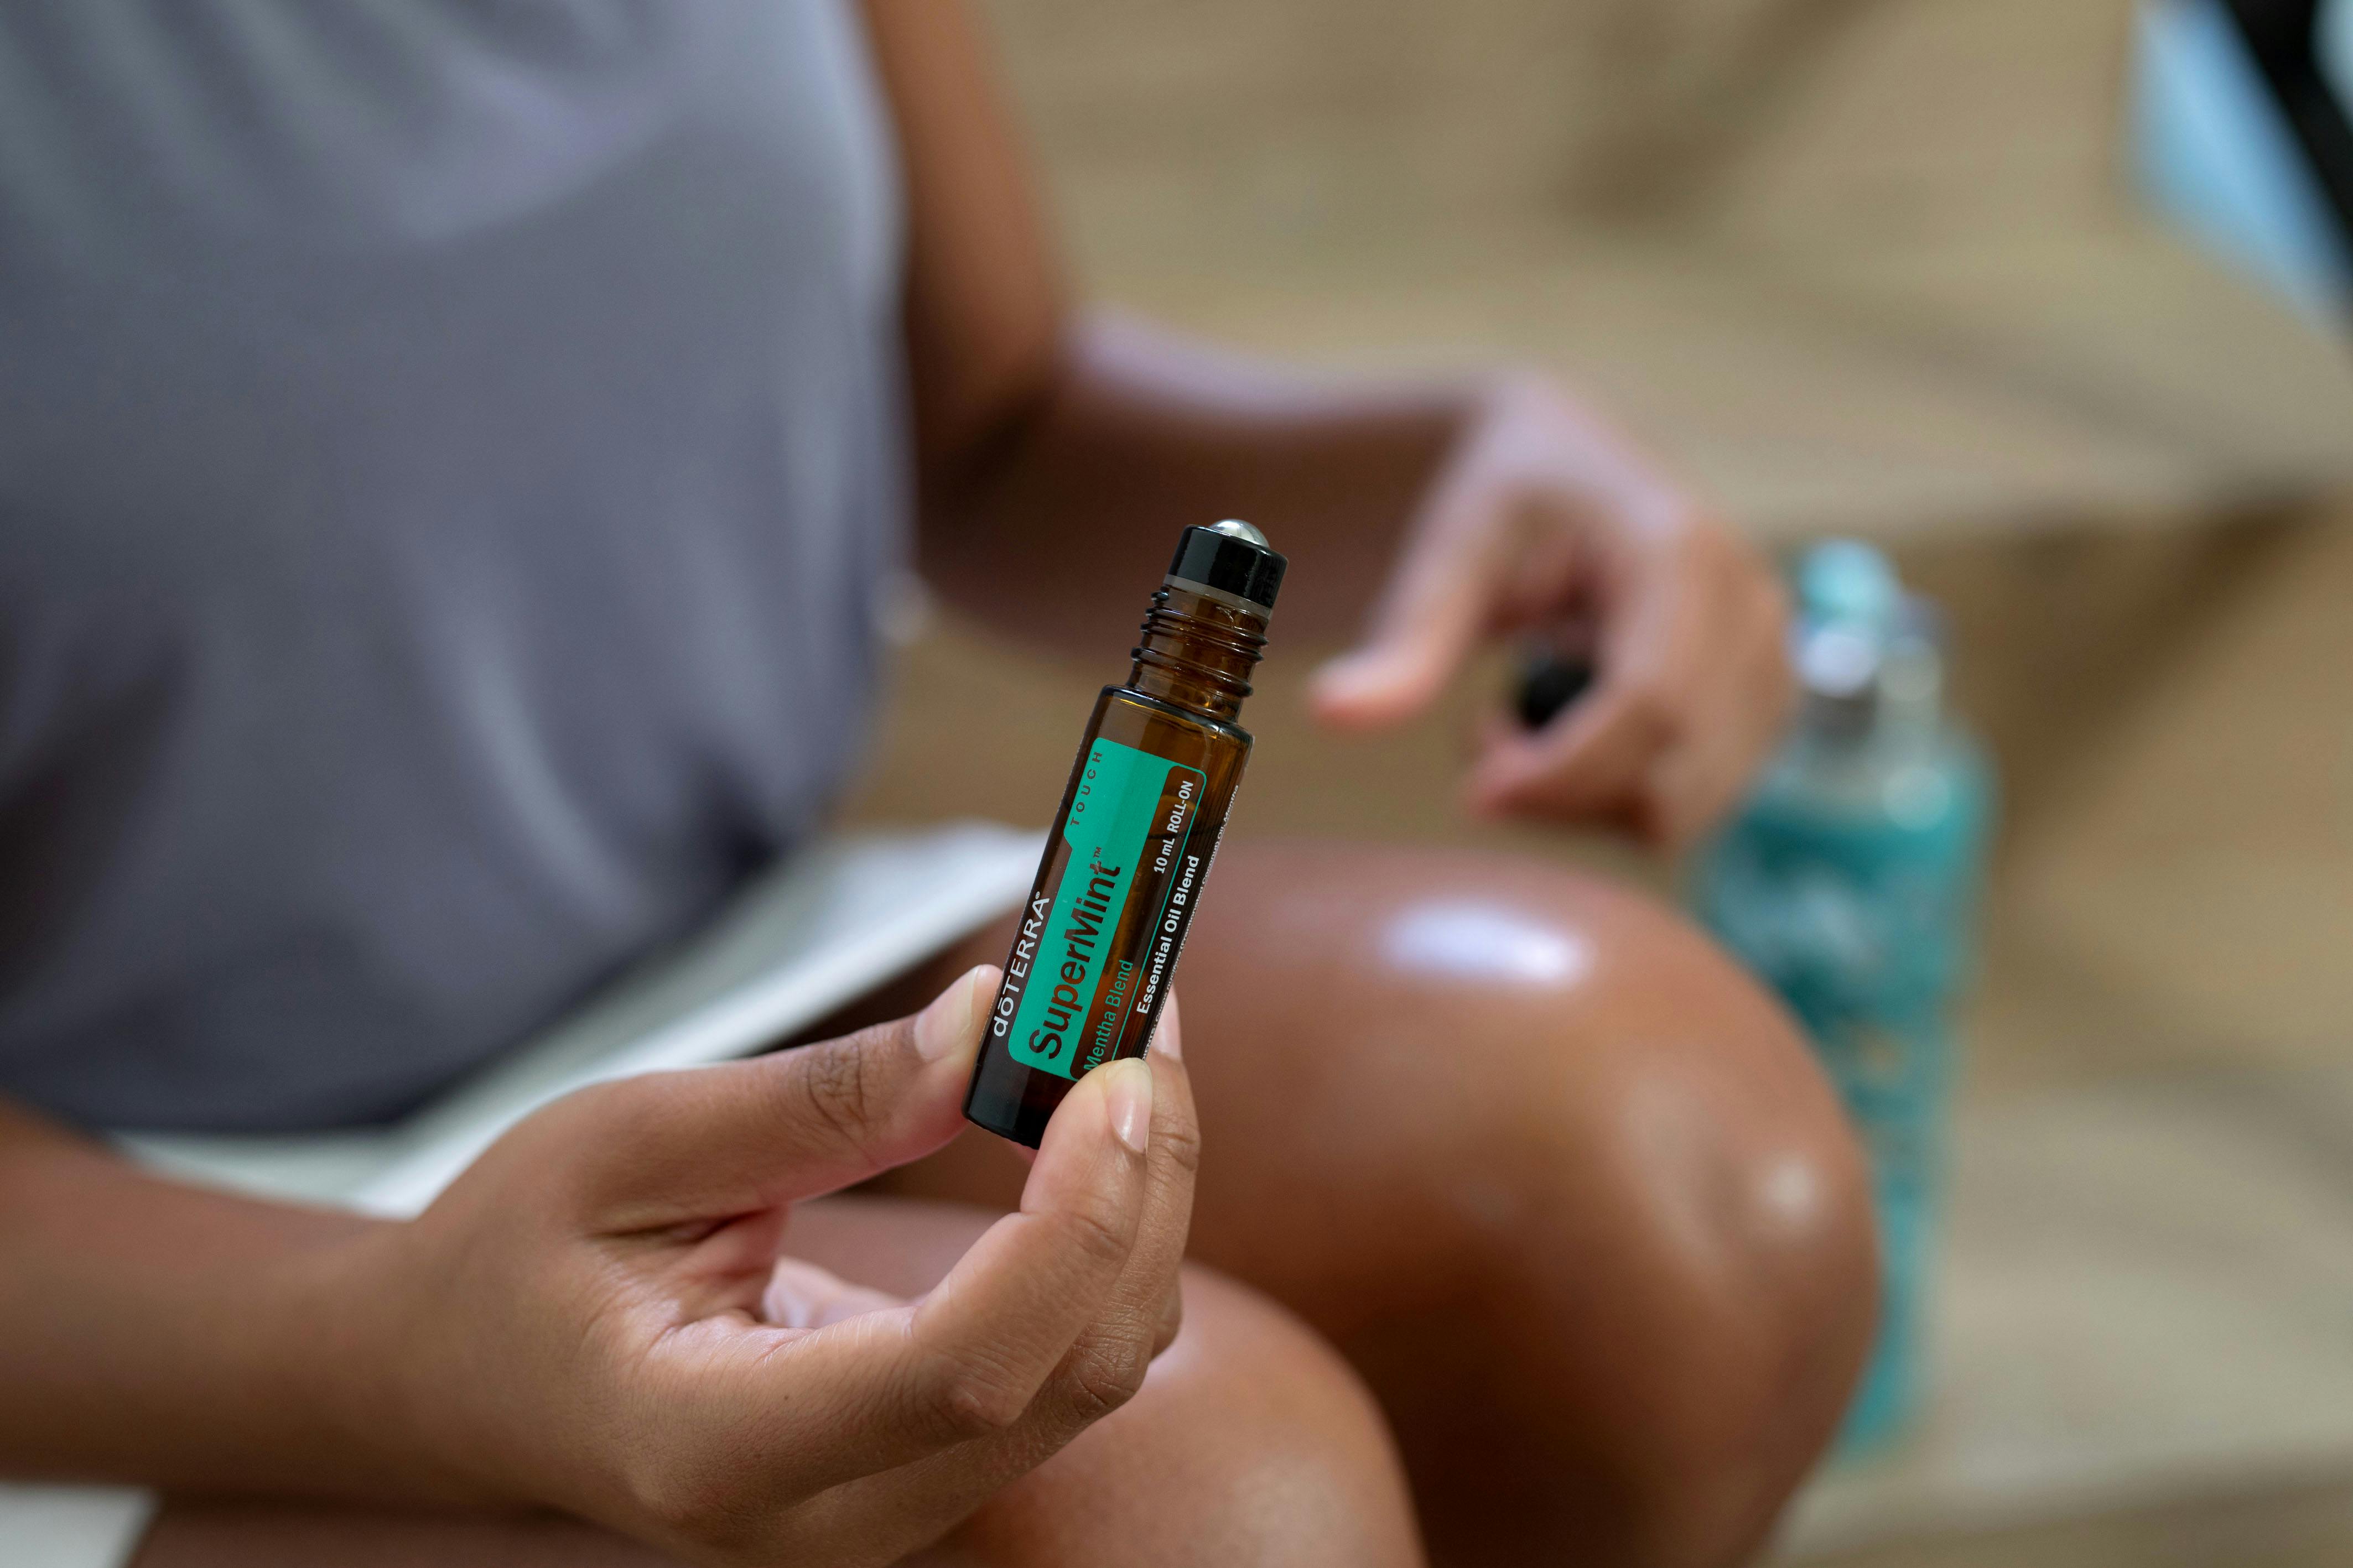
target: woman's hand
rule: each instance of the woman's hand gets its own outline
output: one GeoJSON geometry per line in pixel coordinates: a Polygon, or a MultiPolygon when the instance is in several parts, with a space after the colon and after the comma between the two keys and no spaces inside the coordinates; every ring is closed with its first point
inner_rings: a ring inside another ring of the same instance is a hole
{"type": "Polygon", "coordinates": [[[1320,671],[1314,698],[1319,717],[1338,725],[1366,728],[1394,722],[1427,707],[1482,639],[1589,621],[1597,679],[1588,692],[1537,732],[1497,721],[1485,733],[1467,787],[1470,805],[1482,813],[1616,823],[1665,847],[1688,844],[1731,805],[1787,719],[1792,694],[1784,651],[1785,604],[1778,581],[1755,551],[1714,521],[1592,415],[1542,376],[1499,379],[1482,396],[1419,508],[1364,644],[1320,671]]]}
{"type": "Polygon", "coordinates": [[[1176,1293],[1198,1147],[1188,1086],[1173,1051],[1104,1068],[1081,1080],[1053,1118],[1018,1211],[997,1223],[934,1291],[905,1303],[782,1257],[790,1205],[921,1156],[952,1137],[997,972],[968,973],[916,1017],[755,1060],[615,1082],[570,1096],[516,1127],[420,1218],[356,1241],[337,1283],[364,1291],[352,1349],[370,1360],[364,1411],[390,1463],[420,1467],[419,1483],[449,1495],[554,1505],[702,1563],[889,1563],[923,1543],[1132,1395],[1176,1327],[1176,1293]]]}

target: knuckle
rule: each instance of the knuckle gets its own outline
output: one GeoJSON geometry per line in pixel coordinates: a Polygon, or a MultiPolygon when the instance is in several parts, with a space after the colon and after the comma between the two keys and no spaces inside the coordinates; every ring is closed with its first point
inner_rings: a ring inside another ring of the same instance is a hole
{"type": "Polygon", "coordinates": [[[1060,1382],[1059,1392],[1061,1406],[1079,1422],[1091,1425],[1129,1403],[1142,1388],[1152,1358],[1149,1342],[1138,1335],[1122,1332],[1096,1341],[1073,1356],[1060,1382]]]}
{"type": "Polygon", "coordinates": [[[881,1108],[865,1035],[814,1047],[795,1082],[807,1117],[825,1133],[853,1147],[864,1147],[868,1131],[881,1108]]]}
{"type": "Polygon", "coordinates": [[[941,1428],[952,1441],[967,1441],[1000,1433],[1012,1427],[1025,1413],[1029,1401],[1020,1389],[998,1369],[969,1361],[944,1365],[934,1384],[929,1403],[941,1428]]]}
{"type": "Polygon", "coordinates": [[[746,1492],[724,1466],[657,1460],[632,1474],[627,1487],[636,1511],[664,1536],[723,1551],[746,1537],[754,1523],[746,1492]]]}
{"type": "Polygon", "coordinates": [[[1189,1179],[1198,1172],[1201,1161],[1201,1137],[1198,1121],[1190,1113],[1168,1117],[1166,1127],[1155,1127],[1151,1133],[1154,1142],[1168,1160],[1175,1170],[1189,1179]]]}
{"type": "Polygon", "coordinates": [[[1132,1247],[1132,1237],[1114,1214],[1098,1204],[1064,1212],[1057,1217],[1059,1239],[1090,1264],[1113,1268],[1123,1263],[1132,1247]]]}

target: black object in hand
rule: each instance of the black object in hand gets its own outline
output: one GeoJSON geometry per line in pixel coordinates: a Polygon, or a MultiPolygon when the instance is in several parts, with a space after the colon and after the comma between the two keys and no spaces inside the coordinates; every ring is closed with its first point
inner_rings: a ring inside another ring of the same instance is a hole
{"type": "Polygon", "coordinates": [[[1592,686],[1596,672],[1588,660],[1545,647],[1531,654],[1521,667],[1515,706],[1520,722],[1529,730],[1542,729],[1592,686]]]}

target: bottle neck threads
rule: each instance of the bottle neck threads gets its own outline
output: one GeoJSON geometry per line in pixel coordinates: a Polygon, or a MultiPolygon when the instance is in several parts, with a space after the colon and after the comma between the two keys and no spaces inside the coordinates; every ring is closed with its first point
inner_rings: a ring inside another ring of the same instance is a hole
{"type": "Polygon", "coordinates": [[[1233,721],[1252,689],[1248,679],[1266,647],[1266,617],[1170,584],[1155,594],[1145,619],[1128,685],[1142,694],[1219,721],[1233,721]]]}

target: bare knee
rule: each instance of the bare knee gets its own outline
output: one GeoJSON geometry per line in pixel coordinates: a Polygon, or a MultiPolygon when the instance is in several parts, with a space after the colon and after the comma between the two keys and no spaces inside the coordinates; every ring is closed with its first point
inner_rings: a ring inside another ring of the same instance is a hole
{"type": "Polygon", "coordinates": [[[1295,1319],[1254,1293],[1206,1270],[1187,1269],[1184,1330],[1155,1365],[1139,1397],[987,1504],[928,1561],[1041,1568],[1119,1563],[1143,1568],[1349,1565],[1356,1568],[1407,1568],[1421,1560],[1402,1474],[1373,1400],[1338,1356],[1295,1319]]]}
{"type": "MultiPolygon", "coordinates": [[[[1346,1076],[1324,1071],[1308,1093],[1332,1120],[1324,1150],[1352,1167],[1336,1183],[1364,1212],[1351,1289],[1375,1291],[1389,1309],[1334,1331],[1388,1401],[1440,1547],[1464,1521],[1539,1520],[1618,1561],[1693,1565],[1736,1560],[1757,1542],[1832,1429],[1869,1336],[1873,1300],[1868,1194],[1859,1154],[1834,1099],[1783,1013],[1684,921],[1651,900],[1553,868],[1462,856],[1301,848],[1253,855],[1252,941],[1317,973],[1317,1018],[1303,1008],[1290,1028],[1325,1031],[1346,1076]],[[1504,1440],[1489,1442],[1468,1415],[1474,1408],[1504,1440]],[[1418,1270],[1424,1299],[1400,1299],[1418,1270]]],[[[1197,1079],[1218,1038],[1196,959],[1186,997],[1197,1079]]]]}
{"type": "Polygon", "coordinates": [[[1831,1089],[1784,1013],[1680,917],[1626,892],[1588,887],[1565,895],[1561,918],[1601,913],[1586,931],[1596,982],[1572,1008],[1528,1010],[1522,1026],[1535,1043],[1493,1043],[1506,1079],[1515,1058],[1549,1058],[1519,1067],[1529,1090],[1519,1114],[1500,1117],[1492,1172],[1542,1213],[1519,1281],[1551,1300],[1576,1303],[1592,1346],[1555,1363],[1594,1400],[1597,1468],[1611,1480],[1630,1558],[1681,1565],[1739,1561],[1757,1547],[1832,1432],[1867,1347],[1877,1300],[1868,1184],[1860,1151],[1831,1089]]]}

